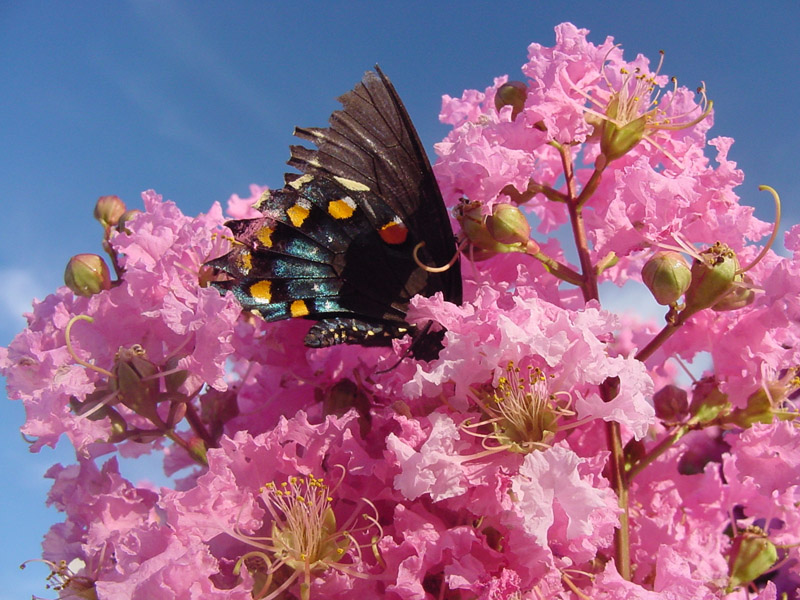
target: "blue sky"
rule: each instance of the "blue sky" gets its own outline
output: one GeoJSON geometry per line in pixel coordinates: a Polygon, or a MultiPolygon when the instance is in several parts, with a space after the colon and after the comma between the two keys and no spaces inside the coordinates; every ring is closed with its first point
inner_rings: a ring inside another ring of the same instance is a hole
{"type": "MultiPolygon", "coordinates": [[[[437,120],[441,94],[460,95],[464,88],[483,88],[502,73],[518,79],[528,43],[554,44],[553,26],[566,20],[588,29],[595,44],[612,35],[630,59],[640,52],[655,60],[659,49],[667,51],[664,71],[692,89],[704,80],[716,107],[713,134],[736,138],[730,157],[746,172],[739,193],[764,221],[773,219],[772,202],[755,187],[765,182],[783,193],[785,226],[800,221],[800,207],[794,199],[800,183],[795,147],[800,137],[797,102],[800,91],[800,2],[787,0],[760,4],[736,0],[713,2],[487,2],[167,2],[3,2],[0,6],[0,149],[0,196],[5,217],[0,224],[0,345],[6,345],[25,323],[20,316],[34,296],[41,298],[60,285],[66,260],[78,252],[99,252],[100,230],[90,215],[97,196],[117,193],[132,207],[141,207],[140,192],[151,187],[192,215],[207,210],[213,201],[225,201],[232,193],[247,194],[250,183],[280,186],[294,126],[322,126],[337,105],[333,98],[350,89],[376,61],[394,81],[429,151],[448,131],[437,120]]],[[[0,550],[0,570],[4,582],[0,600],[43,594],[44,568],[16,569],[23,560],[39,556],[41,537],[58,515],[43,506],[49,483],[40,477],[50,463],[71,460],[68,450],[30,455],[17,431],[24,418],[19,402],[0,404],[1,467],[7,489],[0,512],[5,543],[0,550]]],[[[147,476],[143,467],[132,478],[147,476]]]]}

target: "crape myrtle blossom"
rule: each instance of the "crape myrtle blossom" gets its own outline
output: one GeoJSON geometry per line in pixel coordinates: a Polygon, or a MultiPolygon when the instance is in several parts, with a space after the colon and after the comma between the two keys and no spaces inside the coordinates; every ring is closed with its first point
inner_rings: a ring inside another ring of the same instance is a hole
{"type": "Polygon", "coordinates": [[[68,581],[61,595],[68,598],[140,598],[151,597],[190,598],[194,597],[250,599],[249,586],[244,582],[233,589],[221,589],[210,580],[219,570],[218,563],[207,545],[196,535],[185,535],[163,522],[163,510],[158,506],[159,494],[154,490],[135,487],[120,476],[116,459],[112,457],[98,470],[92,461],[82,459],[79,464],[66,467],[54,465],[45,476],[55,480],[47,502],[65,513],[66,520],[52,528],[43,542],[43,558],[57,564],[67,553],[84,566],[82,576],[68,581]],[[97,595],[88,594],[93,589],[97,595]]]}
{"type": "Polygon", "coordinates": [[[446,327],[448,344],[441,354],[442,361],[430,366],[411,363],[398,367],[398,376],[407,382],[403,387],[404,394],[412,396],[433,396],[441,391],[441,384],[454,381],[454,402],[466,398],[469,386],[496,379],[507,362],[532,357],[550,375],[556,376],[549,386],[575,393],[580,417],[612,418],[626,425],[639,439],[644,435],[654,416],[646,397],[652,393],[652,384],[642,364],[631,357],[612,356],[605,342],[613,340],[612,331],[617,325],[614,315],[590,305],[579,311],[570,311],[539,299],[534,288],[522,287],[511,293],[503,293],[487,285],[477,288],[472,303],[458,308],[435,297],[430,299],[418,297],[412,303],[411,318],[423,322],[432,319],[446,327]],[[610,403],[601,402],[595,387],[607,378],[618,376],[622,385],[619,395],[610,403]],[[405,375],[404,369],[416,371],[405,375]]]}
{"type": "MultiPolygon", "coordinates": [[[[225,391],[225,360],[232,350],[230,337],[240,311],[232,299],[221,297],[212,290],[198,286],[197,273],[214,244],[209,231],[222,222],[222,212],[217,205],[206,215],[193,219],[183,216],[173,203],[165,203],[153,191],[142,194],[146,210],[135,218],[136,234],[118,233],[111,240],[126,276],[118,284],[102,294],[85,298],[76,296],[65,287],[38,303],[28,317],[28,327],[2,353],[3,364],[16,367],[5,371],[9,387],[25,404],[28,418],[22,432],[34,440],[32,449],[37,450],[44,445],[54,446],[61,434],[66,434],[80,452],[98,452],[103,447],[95,442],[109,436],[108,420],[93,420],[76,414],[70,407],[69,399],[83,401],[92,391],[103,390],[104,401],[116,403],[118,394],[108,387],[116,355],[121,348],[138,348],[154,364],[183,371],[186,375],[180,389],[189,395],[205,387],[225,391]],[[105,372],[82,366],[76,359],[91,363],[105,372]],[[85,315],[93,320],[73,321],[77,315],[85,315]]],[[[144,422],[139,415],[126,415],[136,427],[144,422]]]]}
{"type": "MultiPolygon", "coordinates": [[[[409,356],[410,338],[394,340],[392,349],[349,346],[309,349],[302,345],[308,321],[263,322],[208,285],[215,275],[205,263],[227,252],[232,242],[219,204],[193,219],[153,192],[143,193],[144,211],[131,211],[115,196],[101,197],[95,210],[107,256],[79,254],[66,267],[65,286],[33,305],[26,328],[0,354],[10,398],[22,400],[28,417],[22,429],[34,452],[66,436],[76,449],[76,465],[53,465],[48,503],[64,514],[44,537],[42,562],[49,567],[51,592],[61,598],[189,598],[456,600],[634,599],[650,600],[795,598],[800,588],[800,440],[795,399],[800,386],[800,225],[787,230],[784,256],[771,250],[779,224],[760,221],[739,196],[750,197],[731,138],[710,137],[714,111],[702,85],[696,93],[682,86],[642,55],[629,59],[611,37],[594,45],[585,31],[568,23],[557,26],[554,46],[533,43],[518,76],[499,75],[487,88],[444,97],[440,119],[453,128],[438,146],[435,172],[446,202],[460,226],[465,301],[458,307],[439,296],[412,298],[407,320],[446,329],[439,358],[420,362],[409,356]],[[600,282],[632,283],[663,305],[664,320],[614,314],[598,292],[600,282]],[[160,487],[126,480],[115,453],[128,458],[160,452],[171,483],[160,487]],[[702,355],[710,362],[705,372],[686,365],[702,355]]],[[[266,188],[252,185],[249,197],[231,196],[226,215],[239,220],[260,215],[253,206],[266,188]]]]}

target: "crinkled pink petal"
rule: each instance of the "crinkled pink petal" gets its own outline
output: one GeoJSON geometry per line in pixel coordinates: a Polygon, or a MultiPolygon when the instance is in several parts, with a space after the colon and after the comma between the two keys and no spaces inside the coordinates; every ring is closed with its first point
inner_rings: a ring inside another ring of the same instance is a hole
{"type": "Polygon", "coordinates": [[[395,455],[395,461],[402,471],[394,478],[394,485],[408,500],[414,500],[426,493],[435,501],[463,494],[467,489],[467,483],[463,469],[463,458],[458,455],[457,448],[465,446],[461,442],[458,427],[449,417],[440,413],[435,413],[430,416],[431,431],[428,438],[417,451],[393,433],[387,437],[387,449],[395,455]]]}
{"type": "Polygon", "coordinates": [[[578,467],[581,459],[565,446],[558,445],[541,452],[533,452],[527,455],[517,477],[513,479],[512,489],[517,498],[516,510],[527,533],[535,538],[540,545],[546,546],[548,542],[548,531],[555,521],[555,508],[556,504],[562,511],[567,523],[566,533],[568,538],[591,535],[593,528],[589,517],[594,510],[608,508],[608,490],[595,489],[590,482],[579,476],[578,467]]]}

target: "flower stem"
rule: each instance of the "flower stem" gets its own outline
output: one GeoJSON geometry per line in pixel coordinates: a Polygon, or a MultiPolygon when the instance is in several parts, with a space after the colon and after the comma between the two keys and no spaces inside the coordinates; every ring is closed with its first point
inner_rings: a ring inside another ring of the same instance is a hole
{"type": "Polygon", "coordinates": [[[104,250],[109,256],[116,275],[116,281],[120,282],[123,276],[123,272],[119,265],[119,258],[118,254],[111,244],[110,242],[110,238],[112,230],[111,227],[105,226],[104,237],[102,242],[102,246],[104,250]]]}
{"type": "Polygon", "coordinates": [[[674,323],[668,323],[647,345],[636,354],[635,359],[644,362],[670,337],[679,329],[681,323],[676,322],[674,323]]]}
{"type": "Polygon", "coordinates": [[[583,278],[579,274],[572,269],[540,251],[529,255],[540,261],[547,271],[563,281],[570,283],[578,287],[582,287],[583,278]]]}
{"type": "Polygon", "coordinates": [[[617,567],[620,576],[627,580],[631,578],[630,544],[629,503],[629,493],[628,488],[629,480],[624,470],[624,453],[622,443],[620,426],[618,422],[606,422],[606,429],[607,445],[611,452],[610,470],[612,485],[617,495],[619,506],[621,510],[620,517],[620,526],[615,532],[614,542],[617,567]]]}
{"type": "Polygon", "coordinates": [[[667,316],[667,323],[661,331],[643,348],[636,354],[635,359],[644,362],[668,339],[691,317],[699,311],[697,310],[690,310],[685,308],[677,314],[671,309],[667,316]]]}
{"type": "Polygon", "coordinates": [[[582,208],[586,202],[596,190],[600,182],[603,170],[597,166],[596,166],[589,180],[583,188],[577,200],[578,206],[582,208]]]}
{"type": "Polygon", "coordinates": [[[208,449],[217,446],[193,406],[187,401],[186,408],[186,418],[192,429],[203,441],[208,449]]]}
{"type": "Polygon", "coordinates": [[[686,425],[682,425],[674,431],[660,442],[645,456],[634,464],[627,474],[628,480],[631,480],[672,446],[691,429],[686,425]]]}
{"type": "MultiPolygon", "coordinates": [[[[582,273],[582,282],[581,286],[585,300],[599,299],[599,295],[595,270],[592,264],[588,246],[588,241],[582,216],[582,202],[585,203],[584,192],[578,198],[577,187],[571,153],[568,147],[559,144],[558,149],[561,156],[567,188],[568,201],[567,205],[582,273]]],[[[599,179],[596,169],[592,176],[592,180],[597,179],[593,186],[595,190],[599,179]]]]}
{"type": "MultiPolygon", "coordinates": [[[[597,188],[601,179],[603,168],[597,165],[589,180],[578,196],[577,185],[571,153],[568,146],[555,145],[560,154],[567,188],[567,202],[573,233],[581,267],[581,287],[585,301],[599,300],[599,292],[597,282],[598,271],[592,263],[582,213],[582,208],[597,188]]],[[[624,454],[620,425],[616,422],[606,422],[607,445],[611,454],[610,465],[611,484],[616,493],[620,510],[620,526],[615,532],[615,553],[618,572],[626,581],[631,579],[629,504],[629,482],[624,469],[624,454]]],[[[601,385],[600,391],[603,401],[608,403],[612,400],[606,387],[601,385]]]]}

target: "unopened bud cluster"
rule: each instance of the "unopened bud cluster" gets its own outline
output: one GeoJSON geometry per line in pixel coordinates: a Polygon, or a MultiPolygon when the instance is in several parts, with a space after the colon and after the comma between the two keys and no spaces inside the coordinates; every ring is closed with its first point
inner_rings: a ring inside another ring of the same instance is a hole
{"type": "Polygon", "coordinates": [[[690,267],[681,254],[673,251],[660,251],[648,260],[642,270],[642,279],[658,303],[663,305],[676,306],[681,297],[685,295],[685,304],[681,311],[688,316],[708,307],[718,311],[736,310],[753,303],[754,293],[750,286],[751,282],[741,271],[739,262],[735,252],[725,244],[717,242],[699,254],[690,267]]]}
{"type": "Polygon", "coordinates": [[[534,254],[539,250],[538,244],[530,238],[531,228],[527,219],[517,206],[507,203],[498,204],[494,206],[492,215],[484,216],[481,211],[481,205],[476,202],[465,202],[457,209],[456,216],[461,225],[462,231],[474,249],[473,258],[478,261],[499,254],[513,252],[518,252],[534,254]]]}
{"type": "MultiPolygon", "coordinates": [[[[88,297],[110,289],[112,284],[110,270],[104,259],[97,254],[83,253],[71,258],[65,270],[64,279],[65,285],[78,295],[88,297]]],[[[125,204],[118,196],[110,195],[98,198],[94,210],[94,217],[104,228],[103,248],[114,257],[108,241],[113,230],[125,231],[125,224],[141,211],[135,210],[128,210],[125,204]]]]}

